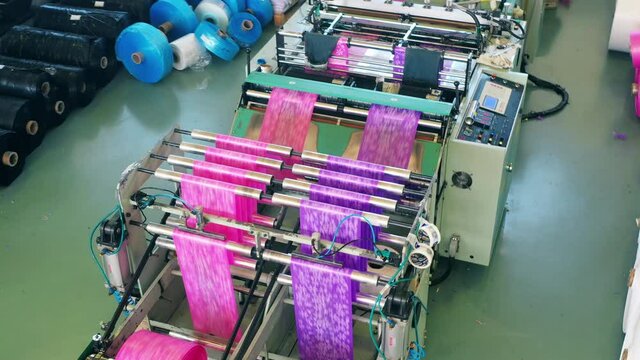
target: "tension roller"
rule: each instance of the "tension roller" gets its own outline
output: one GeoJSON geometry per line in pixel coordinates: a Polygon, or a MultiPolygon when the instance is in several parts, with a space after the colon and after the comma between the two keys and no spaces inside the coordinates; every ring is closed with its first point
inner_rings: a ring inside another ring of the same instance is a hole
{"type": "Polygon", "coordinates": [[[151,7],[151,25],[144,23],[137,23],[125,29],[118,38],[116,42],[116,56],[123,63],[130,74],[140,81],[147,83],[157,83],[169,74],[173,65],[173,53],[169,41],[178,38],[194,31],[198,23],[195,14],[186,2],[179,0],[160,0],[151,7]]]}

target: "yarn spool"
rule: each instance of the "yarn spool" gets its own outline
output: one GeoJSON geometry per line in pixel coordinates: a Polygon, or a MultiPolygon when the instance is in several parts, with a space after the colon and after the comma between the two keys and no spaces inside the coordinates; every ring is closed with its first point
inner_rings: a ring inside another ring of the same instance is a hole
{"type": "Polygon", "coordinates": [[[229,37],[227,33],[220,29],[217,25],[207,22],[202,22],[196,29],[195,33],[196,37],[204,46],[211,53],[226,61],[231,61],[239,51],[239,46],[229,37]]]}
{"type": "Polygon", "coordinates": [[[232,13],[233,14],[245,11],[246,7],[246,0],[223,0],[227,5],[230,9],[232,13]]]}
{"type": "Polygon", "coordinates": [[[255,16],[260,22],[263,27],[270,23],[273,19],[274,13],[273,5],[270,0],[247,0],[247,12],[255,16]]]}
{"type": "Polygon", "coordinates": [[[0,130],[0,186],[9,186],[21,173],[24,165],[26,154],[19,148],[20,138],[15,132],[6,130],[0,130]]]}
{"type": "Polygon", "coordinates": [[[46,129],[41,119],[41,114],[39,107],[35,106],[27,99],[8,96],[0,96],[0,129],[12,131],[16,133],[22,141],[18,148],[27,155],[42,142],[46,129]]]}
{"type": "Polygon", "coordinates": [[[0,95],[6,95],[31,99],[36,98],[47,98],[50,94],[51,89],[53,85],[53,78],[47,73],[37,69],[29,70],[25,70],[10,66],[0,65],[0,95]]]}
{"type": "Polygon", "coordinates": [[[639,88],[640,90],[640,69],[636,69],[635,72],[635,81],[633,85],[632,86],[632,93],[635,99],[635,106],[636,114],[639,118],[640,116],[640,93],[639,88]]]}
{"type": "Polygon", "coordinates": [[[21,25],[12,27],[0,40],[0,54],[10,56],[31,59],[87,68],[97,71],[104,71],[109,66],[107,39],[101,38],[41,29],[21,25]]]}
{"type": "Polygon", "coordinates": [[[207,360],[207,354],[205,348],[201,345],[172,337],[167,335],[156,333],[146,330],[139,330],[130,336],[124,343],[118,352],[115,358],[117,360],[207,360]]]}
{"type": "Polygon", "coordinates": [[[116,42],[116,58],[123,63],[130,74],[140,81],[147,83],[157,83],[170,73],[173,65],[173,52],[169,40],[180,37],[192,32],[197,25],[197,18],[186,2],[179,0],[160,0],[151,7],[151,21],[155,26],[143,23],[137,23],[128,27],[121,33],[116,42]]]}
{"type": "Polygon", "coordinates": [[[200,22],[206,21],[214,24],[224,31],[226,31],[230,19],[233,13],[226,3],[221,0],[203,0],[195,9],[196,16],[200,22]]]}
{"type": "Polygon", "coordinates": [[[49,98],[46,98],[42,101],[35,99],[31,101],[33,108],[38,108],[43,110],[41,123],[46,123],[48,129],[49,128],[60,125],[68,118],[71,109],[67,104],[68,93],[67,93],[66,89],[55,87],[51,90],[49,98]]]}
{"type": "Polygon", "coordinates": [[[151,7],[150,14],[150,23],[161,30],[171,42],[172,41],[194,31],[198,24],[198,20],[194,12],[184,0],[160,0],[151,7]]]}
{"type": "Polygon", "coordinates": [[[132,17],[132,21],[142,21],[147,22],[149,19],[149,11],[151,4],[155,1],[151,0],[106,0],[102,1],[90,0],[61,0],[60,3],[84,8],[93,8],[114,11],[121,11],[129,13],[132,17]]]}
{"type": "Polygon", "coordinates": [[[116,56],[118,60],[122,62],[129,73],[138,80],[147,83],[157,83],[170,73],[173,65],[173,55],[171,47],[164,33],[151,25],[144,23],[136,23],[123,31],[116,41],[116,56]]]}
{"type": "Polygon", "coordinates": [[[262,27],[260,21],[252,14],[245,12],[241,12],[232,16],[228,28],[228,33],[231,38],[235,40],[238,45],[244,48],[250,47],[256,42],[257,42],[262,34],[262,27]]]}
{"type": "Polygon", "coordinates": [[[184,70],[193,66],[204,67],[210,62],[211,56],[197,39],[194,34],[188,34],[170,43],[173,53],[173,67],[177,70],[184,70]]]}
{"type": "Polygon", "coordinates": [[[640,30],[635,31],[631,32],[630,37],[630,52],[632,59],[633,66],[637,69],[640,68],[640,30]]]}
{"type": "Polygon", "coordinates": [[[85,106],[91,102],[95,96],[96,90],[96,84],[85,70],[81,68],[26,59],[20,59],[4,56],[0,56],[0,65],[11,66],[22,70],[33,71],[43,71],[49,74],[53,80],[53,82],[58,88],[65,89],[67,93],[68,107],[85,106]]]}
{"type": "Polygon", "coordinates": [[[57,4],[44,4],[38,8],[34,21],[34,26],[40,28],[72,33],[102,37],[109,39],[112,44],[120,33],[127,27],[133,23],[131,17],[128,13],[120,11],[110,11],[99,9],[88,9],[65,5],[57,4]]]}

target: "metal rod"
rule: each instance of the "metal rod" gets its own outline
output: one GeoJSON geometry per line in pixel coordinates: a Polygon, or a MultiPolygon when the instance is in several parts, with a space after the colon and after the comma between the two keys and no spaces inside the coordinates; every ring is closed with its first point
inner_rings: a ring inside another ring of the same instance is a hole
{"type": "MultiPolygon", "coordinates": [[[[291,260],[291,255],[282,253],[264,248],[261,255],[264,260],[290,266],[291,260]]],[[[377,286],[380,281],[379,275],[353,270],[351,273],[350,278],[354,281],[366,284],[377,286]]],[[[254,258],[254,247],[247,246],[231,242],[225,242],[225,249],[234,253],[244,256],[254,258]]],[[[155,224],[142,225],[148,231],[156,235],[172,237],[174,228],[165,225],[155,224]]],[[[194,233],[215,240],[210,234],[194,231],[194,233]]]]}
{"type": "MultiPolygon", "coordinates": [[[[326,165],[330,155],[310,151],[296,152],[291,149],[293,148],[268,143],[267,148],[277,147],[282,149],[290,157],[298,157],[305,161],[326,165]]],[[[401,179],[406,180],[410,179],[427,182],[431,180],[433,177],[413,172],[409,170],[395,167],[384,166],[384,174],[392,176],[401,179]]],[[[174,129],[174,132],[186,135],[190,135],[200,140],[203,140],[215,143],[217,134],[200,130],[192,130],[174,129]]],[[[163,142],[167,145],[180,148],[182,144],[169,142],[163,142]]],[[[260,163],[260,165],[264,165],[264,163],[260,163]]],[[[281,165],[277,168],[280,169],[281,165]]]]}
{"type": "MultiPolygon", "coordinates": [[[[281,242],[291,242],[299,244],[312,246],[314,240],[324,248],[329,247],[332,241],[327,239],[315,239],[309,236],[274,229],[270,229],[217,216],[207,214],[203,214],[203,217],[206,222],[222,226],[229,227],[247,232],[251,234],[262,233],[264,238],[272,237],[281,242]]],[[[372,251],[362,249],[357,247],[349,246],[345,246],[340,253],[356,256],[364,257],[373,262],[381,262],[372,251]]],[[[148,205],[149,208],[180,216],[186,216],[190,215],[190,211],[184,208],[172,207],[160,204],[148,205]]],[[[405,246],[406,240],[404,237],[381,232],[379,236],[379,241],[401,246],[405,246]]],[[[185,226],[183,222],[179,224],[172,220],[167,222],[170,226],[177,227],[185,226]]],[[[209,237],[221,240],[224,237],[211,233],[206,233],[209,237]]],[[[145,226],[145,224],[133,221],[129,221],[130,225],[137,226],[145,226]]],[[[175,249],[174,244],[163,244],[164,247],[175,249]]],[[[169,231],[163,235],[170,237],[173,232],[169,231]]],[[[400,226],[406,228],[410,225],[402,223],[400,226]]],[[[393,221],[393,225],[397,225],[397,221],[393,221]]],[[[159,231],[166,231],[164,228],[159,231]]]]}
{"type": "MultiPolygon", "coordinates": [[[[369,113],[367,109],[360,109],[346,106],[342,108],[342,112],[352,115],[367,117],[369,113]]],[[[442,128],[442,123],[437,121],[422,119],[418,121],[418,125],[439,130],[442,128]]],[[[271,98],[271,94],[264,92],[253,90],[247,90],[245,94],[251,97],[253,97],[267,100],[271,98]]],[[[334,111],[338,112],[338,106],[332,104],[321,102],[316,102],[314,106],[318,109],[325,110],[334,111]]]]}

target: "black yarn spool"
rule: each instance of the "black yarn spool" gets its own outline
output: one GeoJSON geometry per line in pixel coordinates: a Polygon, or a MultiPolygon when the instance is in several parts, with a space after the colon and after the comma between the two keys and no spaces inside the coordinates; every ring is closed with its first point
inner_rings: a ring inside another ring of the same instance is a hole
{"type": "Polygon", "coordinates": [[[31,101],[31,107],[34,108],[40,109],[42,115],[41,122],[46,124],[46,128],[50,128],[62,124],[69,116],[71,108],[68,104],[68,98],[66,89],[57,87],[52,89],[50,97],[42,100],[44,101],[35,100],[31,101]]]}
{"type": "Polygon", "coordinates": [[[0,40],[0,54],[9,56],[32,59],[91,69],[97,71],[103,71],[108,67],[109,55],[109,50],[106,39],[102,38],[54,31],[21,25],[12,27],[0,40]]]}
{"type": "Polygon", "coordinates": [[[44,98],[48,97],[52,87],[54,85],[52,77],[47,73],[41,70],[33,69],[22,69],[7,65],[0,67],[0,95],[7,95],[32,99],[35,98],[44,98]]]}
{"type": "Polygon", "coordinates": [[[150,7],[156,0],[106,0],[102,1],[88,0],[61,0],[60,3],[79,7],[90,8],[97,8],[107,10],[123,11],[128,13],[133,16],[133,21],[138,21],[149,22],[149,17],[150,7]]]}
{"type": "MultiPolygon", "coordinates": [[[[26,99],[8,96],[0,96],[0,129],[14,131],[19,137],[22,143],[18,145],[19,150],[27,154],[40,145],[46,132],[46,128],[41,120],[41,108],[34,105],[33,100],[26,99]]],[[[35,101],[41,101],[40,99],[35,101]]]]}
{"type": "Polygon", "coordinates": [[[78,106],[85,106],[89,104],[95,96],[97,89],[96,83],[92,76],[85,70],[78,67],[49,63],[36,60],[21,59],[5,56],[0,56],[0,65],[4,65],[22,69],[36,71],[40,70],[50,74],[58,88],[66,89],[67,93],[68,107],[71,108],[78,106]]]}
{"type": "Polygon", "coordinates": [[[0,3],[0,22],[14,21],[18,19],[22,19],[28,14],[32,1],[30,0],[2,0],[0,3]]]}
{"type": "Polygon", "coordinates": [[[108,57],[108,66],[103,70],[97,71],[93,71],[93,76],[95,79],[98,87],[102,87],[106,86],[110,82],[111,82],[116,75],[120,67],[120,63],[116,59],[115,54],[110,54],[108,57]]]}
{"type": "Polygon", "coordinates": [[[34,26],[40,28],[72,33],[93,36],[108,38],[113,46],[116,39],[124,29],[133,23],[129,14],[121,11],[111,11],[99,9],[89,9],[59,4],[44,4],[38,8],[34,21],[34,26]]]}
{"type": "Polygon", "coordinates": [[[4,130],[0,130],[0,186],[9,186],[21,173],[24,166],[26,154],[19,148],[20,138],[15,132],[4,130]]]}

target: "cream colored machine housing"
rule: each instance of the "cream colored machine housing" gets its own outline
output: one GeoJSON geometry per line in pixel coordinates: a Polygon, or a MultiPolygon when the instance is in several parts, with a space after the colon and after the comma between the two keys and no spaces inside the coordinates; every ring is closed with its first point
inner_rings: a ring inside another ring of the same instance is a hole
{"type": "Polygon", "coordinates": [[[487,68],[478,68],[471,81],[471,91],[465,100],[451,132],[451,136],[444,150],[443,174],[440,185],[444,187],[439,211],[440,227],[442,234],[441,255],[448,256],[450,240],[455,239],[459,243],[456,259],[481,265],[489,265],[496,240],[501,232],[514,162],[519,139],[520,123],[520,113],[527,82],[527,75],[522,73],[502,72],[487,68]],[[498,83],[504,80],[519,87],[514,91],[503,91],[502,96],[508,97],[505,115],[500,114],[500,101],[495,102],[496,92],[485,88],[488,80],[493,76],[498,83]],[[495,132],[494,125],[504,132],[490,136],[495,132]],[[510,115],[514,118],[505,122],[510,115]],[[494,123],[487,124],[491,118],[494,123]],[[506,134],[504,140],[500,134],[506,134]],[[493,107],[495,111],[486,110],[493,107]],[[485,126],[493,126],[485,130],[485,126]]]}

